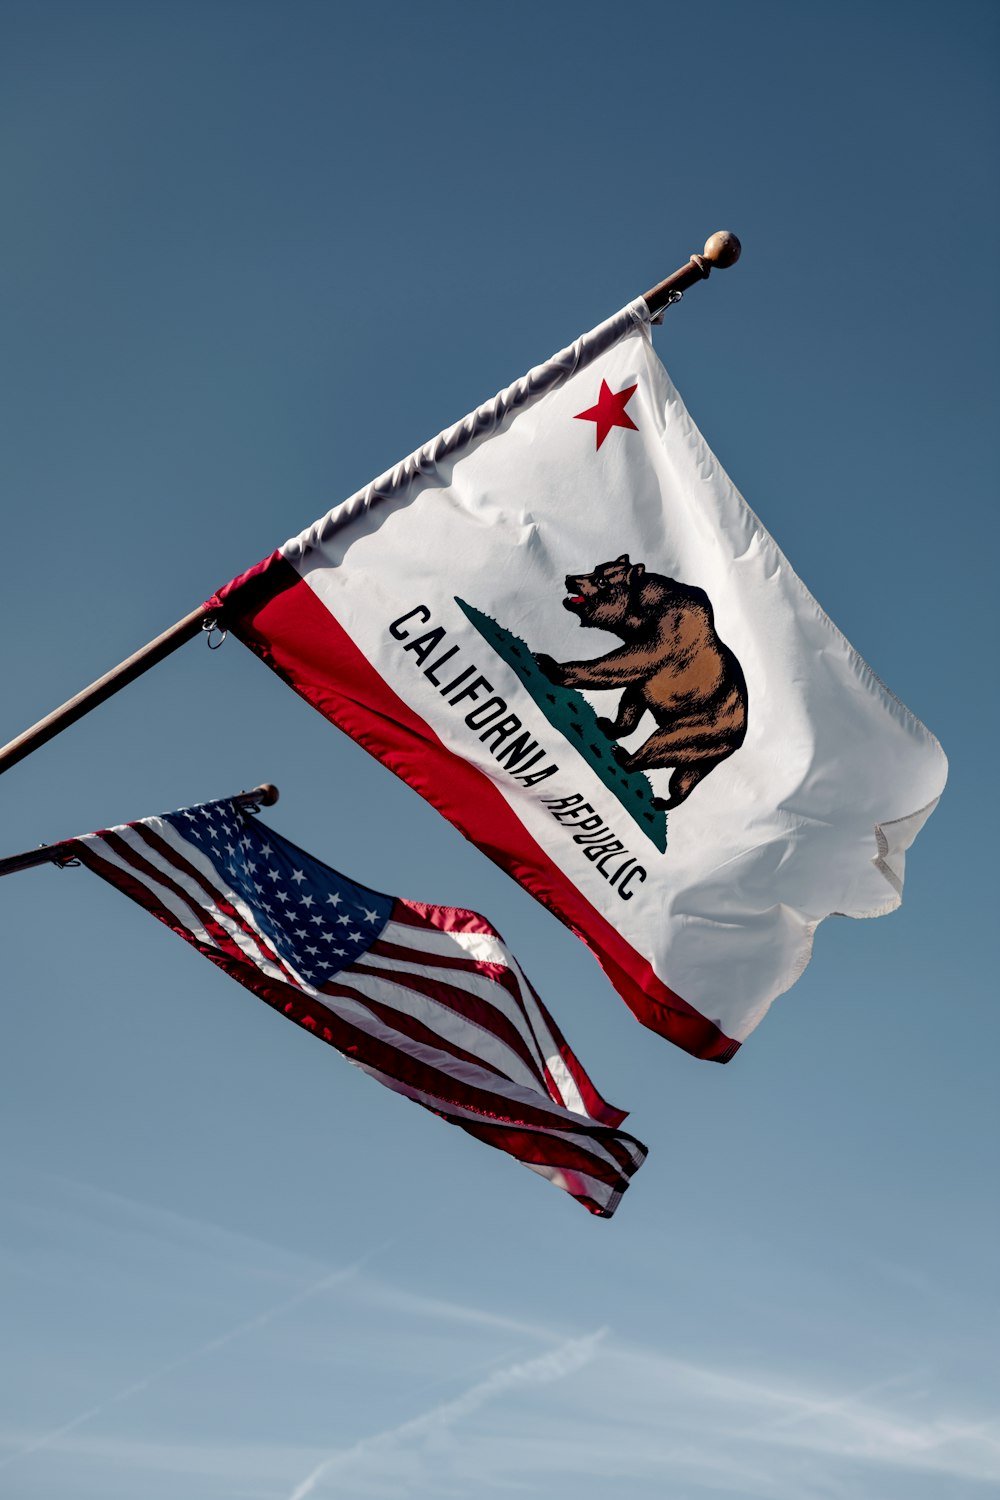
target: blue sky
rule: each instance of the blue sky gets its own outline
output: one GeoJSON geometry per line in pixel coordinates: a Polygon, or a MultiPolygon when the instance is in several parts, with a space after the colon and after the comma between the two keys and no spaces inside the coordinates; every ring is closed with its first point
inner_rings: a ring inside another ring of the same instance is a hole
{"type": "Polygon", "coordinates": [[[372,888],[484,910],[508,940],[587,1065],[652,1153],[611,1224],[596,1222],[531,1174],[384,1092],[278,1018],[86,872],[29,871],[0,887],[6,1034],[1,1076],[0,1492],[22,1500],[435,1498],[514,1490],[527,1496],[915,1500],[986,1496],[1000,1482],[1000,1438],[992,1395],[996,1341],[995,808],[996,281],[997,11],[986,4],[543,6],[114,3],[0,3],[0,155],[6,223],[1,268],[4,738],[15,734],[407,452],[670,271],[721,226],[741,234],[745,257],[671,309],[656,346],[710,444],[821,604],[884,680],[940,738],[952,764],[948,790],[909,858],[903,910],[877,922],[827,922],[811,966],[727,1068],[698,1063],[639,1029],[581,946],[407,789],[298,701],[238,645],[187,648],[2,779],[3,852],[275,780],[280,831],[372,888]]]}

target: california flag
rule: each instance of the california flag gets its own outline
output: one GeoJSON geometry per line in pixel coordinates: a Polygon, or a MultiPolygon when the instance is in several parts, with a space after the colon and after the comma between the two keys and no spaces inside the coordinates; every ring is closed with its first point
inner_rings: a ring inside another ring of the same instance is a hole
{"type": "Polygon", "coordinates": [[[938,742],[881,683],[812,598],[709,451],[653,350],[646,304],[641,299],[520,380],[335,509],[209,601],[228,626],[306,699],[415,788],[587,943],[639,1021],[696,1055],[725,1062],[808,961],[815,926],[830,913],[874,917],[900,904],[905,852],[942,792],[947,766],[938,742]]]}

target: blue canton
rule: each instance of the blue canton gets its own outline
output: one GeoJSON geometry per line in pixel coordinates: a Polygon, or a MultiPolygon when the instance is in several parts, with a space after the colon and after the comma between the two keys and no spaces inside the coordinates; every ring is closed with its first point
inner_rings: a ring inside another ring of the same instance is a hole
{"type": "Polygon", "coordinates": [[[213,863],[222,884],[253,910],[257,924],[278,954],[307,982],[318,988],[357,960],[375,941],[391,914],[395,899],[355,884],[263,825],[237,805],[228,800],[199,805],[163,816],[165,821],[213,863]]]}

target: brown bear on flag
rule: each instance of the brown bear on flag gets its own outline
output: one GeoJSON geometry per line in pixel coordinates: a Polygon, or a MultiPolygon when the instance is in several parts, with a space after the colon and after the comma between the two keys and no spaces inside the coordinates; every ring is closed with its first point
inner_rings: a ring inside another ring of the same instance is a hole
{"type": "Polygon", "coordinates": [[[743,671],[734,653],[716,634],[712,605],[704,590],[646,571],[643,563],[632,564],[625,554],[585,575],[567,575],[564,605],[586,627],[607,630],[624,641],[624,645],[595,660],[558,663],[544,654],[536,657],[540,669],[558,686],[598,690],[624,689],[615,719],[599,718],[600,729],[611,739],[619,740],[634,732],[648,709],[658,727],[634,753],[616,745],[615,758],[627,772],[641,772],[661,767],[673,767],[666,798],[654,798],[654,806],[668,810],[679,806],[712,769],[742,746],[747,726],[747,691],[743,671]]]}

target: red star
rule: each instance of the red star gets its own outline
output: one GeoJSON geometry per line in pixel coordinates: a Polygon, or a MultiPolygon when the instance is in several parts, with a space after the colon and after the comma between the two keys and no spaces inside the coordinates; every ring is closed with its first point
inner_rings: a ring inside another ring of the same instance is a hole
{"type": "Polygon", "coordinates": [[[611,392],[606,382],[602,379],[599,397],[596,405],[576,415],[575,420],[590,420],[596,422],[596,448],[599,449],[614,426],[635,430],[639,430],[624,409],[637,388],[635,384],[616,393],[611,392]]]}

